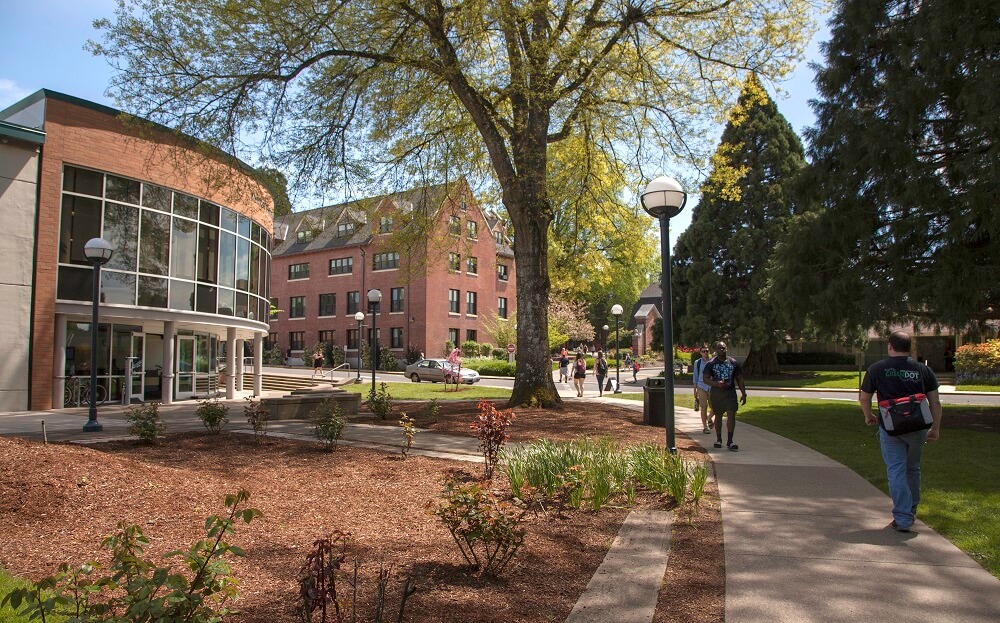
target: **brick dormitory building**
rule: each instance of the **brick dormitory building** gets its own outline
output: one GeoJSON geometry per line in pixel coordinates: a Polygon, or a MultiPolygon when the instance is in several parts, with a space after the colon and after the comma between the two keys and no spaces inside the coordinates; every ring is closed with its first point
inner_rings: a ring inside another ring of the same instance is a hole
{"type": "Polygon", "coordinates": [[[271,287],[272,305],[280,311],[271,316],[268,344],[290,353],[294,362],[321,342],[344,348],[349,362],[357,361],[360,338],[370,344],[372,321],[366,293],[375,288],[383,294],[375,319],[379,346],[388,344],[398,360],[403,361],[411,350],[432,358],[444,355],[447,341],[457,345],[468,340],[488,342],[483,321],[510,318],[516,309],[514,257],[504,233],[504,222],[481,208],[463,177],[458,181],[289,214],[275,219],[271,287]],[[359,311],[366,314],[360,328],[355,316],[359,311]]]}

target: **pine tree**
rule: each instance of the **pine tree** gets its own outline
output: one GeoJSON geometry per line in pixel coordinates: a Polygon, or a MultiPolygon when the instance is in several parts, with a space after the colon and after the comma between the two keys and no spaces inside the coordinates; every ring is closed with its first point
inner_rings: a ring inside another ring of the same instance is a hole
{"type": "Polygon", "coordinates": [[[811,165],[802,178],[809,209],[795,219],[775,265],[775,287],[799,321],[807,320],[829,334],[842,335],[885,323],[912,320],[963,327],[1000,316],[1000,210],[996,209],[1000,192],[1000,3],[977,0],[842,0],[832,21],[831,41],[825,46],[826,65],[818,72],[819,101],[813,103],[819,125],[807,132],[811,165]]]}
{"type": "Polygon", "coordinates": [[[721,142],[713,158],[713,170],[701,189],[701,200],[694,210],[691,225],[678,239],[674,272],[675,312],[682,342],[710,343],[722,339],[750,345],[751,350],[743,367],[748,374],[777,374],[776,346],[785,336],[780,307],[770,294],[767,269],[774,247],[784,234],[787,221],[794,211],[790,190],[795,178],[804,166],[804,152],[800,140],[756,78],[752,75],[746,82],[739,100],[723,133],[721,142]]]}

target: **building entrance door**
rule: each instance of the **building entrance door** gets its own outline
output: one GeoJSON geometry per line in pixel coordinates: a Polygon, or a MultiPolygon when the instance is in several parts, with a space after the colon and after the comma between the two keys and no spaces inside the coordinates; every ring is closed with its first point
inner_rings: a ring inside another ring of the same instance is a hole
{"type": "Polygon", "coordinates": [[[131,343],[130,368],[126,368],[126,373],[127,383],[131,385],[131,397],[133,402],[145,402],[144,387],[145,351],[145,333],[132,333],[131,343]]]}
{"type": "Polygon", "coordinates": [[[189,399],[195,395],[195,340],[194,336],[177,336],[177,356],[176,385],[175,398],[180,399],[189,399]]]}

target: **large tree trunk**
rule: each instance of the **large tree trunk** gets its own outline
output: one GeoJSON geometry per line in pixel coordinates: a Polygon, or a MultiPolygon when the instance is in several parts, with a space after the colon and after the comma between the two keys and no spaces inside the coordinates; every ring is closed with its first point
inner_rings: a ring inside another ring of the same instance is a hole
{"type": "Polygon", "coordinates": [[[768,343],[759,348],[751,348],[743,364],[743,370],[745,375],[763,376],[772,376],[780,373],[776,355],[776,345],[768,343]]]}

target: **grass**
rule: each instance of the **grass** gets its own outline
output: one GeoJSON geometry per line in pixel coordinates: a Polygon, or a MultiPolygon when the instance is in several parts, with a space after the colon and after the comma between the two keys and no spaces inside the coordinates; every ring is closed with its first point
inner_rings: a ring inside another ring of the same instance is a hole
{"type": "MultiPolygon", "coordinates": [[[[995,576],[1000,578],[1000,522],[995,521],[1000,514],[1000,461],[995,460],[1000,453],[1000,433],[946,428],[939,441],[928,444],[924,451],[922,465],[922,497],[919,515],[921,519],[976,560],[995,576]]],[[[874,428],[865,426],[859,407],[854,403],[814,400],[751,398],[738,415],[741,420],[799,442],[847,466],[888,494],[887,480],[874,428]]],[[[984,407],[945,406],[945,419],[983,412],[984,407]]]]}
{"type": "Polygon", "coordinates": [[[776,377],[749,377],[745,379],[746,386],[771,387],[820,388],[832,388],[858,390],[859,378],[857,371],[799,371],[783,373],[776,377]]]}
{"type": "Polygon", "coordinates": [[[967,391],[990,392],[1000,392],[1000,386],[994,385],[963,384],[956,387],[957,391],[967,391]]]}
{"type": "MultiPolygon", "coordinates": [[[[0,600],[14,589],[25,587],[29,584],[22,579],[10,575],[0,566],[0,600]]],[[[4,607],[0,607],[0,623],[26,623],[29,619],[17,615],[9,605],[4,607]]],[[[47,617],[46,621],[52,621],[56,622],[63,621],[65,617],[47,617]]]]}
{"type": "MultiPolygon", "coordinates": [[[[392,399],[403,400],[419,399],[458,400],[499,399],[508,399],[512,393],[510,389],[476,385],[460,385],[457,392],[454,385],[449,385],[447,392],[443,383],[436,384],[427,382],[416,383],[408,382],[386,383],[387,390],[392,399]]],[[[345,390],[362,394],[363,400],[371,390],[371,382],[356,384],[351,384],[340,386],[345,390]]]]}

